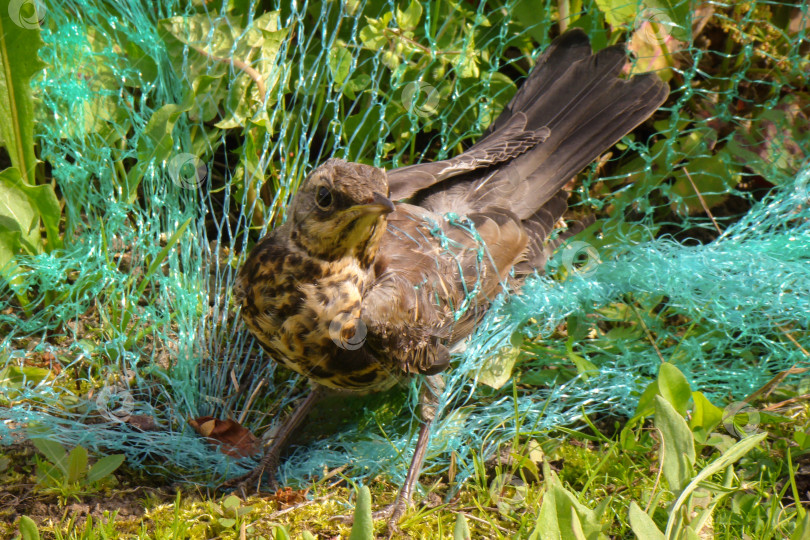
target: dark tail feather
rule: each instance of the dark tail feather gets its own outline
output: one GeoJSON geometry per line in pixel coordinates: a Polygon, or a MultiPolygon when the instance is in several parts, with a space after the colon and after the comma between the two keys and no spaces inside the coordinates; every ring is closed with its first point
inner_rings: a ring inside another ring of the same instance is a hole
{"type": "Polygon", "coordinates": [[[562,188],[574,175],[652,114],[666,99],[669,89],[656,75],[649,73],[626,79],[619,78],[627,57],[622,46],[609,47],[594,55],[590,54],[587,36],[580,30],[572,30],[555,40],[504,113],[495,123],[495,129],[485,140],[499,137],[498,127],[505,124],[516,113],[525,114],[527,131],[547,127],[551,133],[543,142],[512,160],[509,166],[487,177],[486,186],[478,185],[469,191],[469,206],[483,208],[495,204],[504,205],[504,194],[509,193],[507,206],[523,220],[532,216],[562,188]],[[519,185],[514,185],[516,177],[520,179],[519,185]]]}

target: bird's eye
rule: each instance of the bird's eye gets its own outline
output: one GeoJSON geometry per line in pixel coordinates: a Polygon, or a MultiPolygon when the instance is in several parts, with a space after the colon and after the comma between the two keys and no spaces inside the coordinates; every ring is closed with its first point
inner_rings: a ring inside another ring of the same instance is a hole
{"type": "Polygon", "coordinates": [[[316,201],[317,204],[320,208],[325,209],[332,205],[333,199],[332,194],[328,188],[322,186],[317,190],[316,201]]]}

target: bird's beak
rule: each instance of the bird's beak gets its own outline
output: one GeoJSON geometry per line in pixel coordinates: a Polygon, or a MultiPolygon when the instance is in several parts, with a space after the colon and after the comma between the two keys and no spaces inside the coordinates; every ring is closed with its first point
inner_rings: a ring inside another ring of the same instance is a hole
{"type": "Polygon", "coordinates": [[[394,211],[395,207],[392,201],[385,196],[375,191],[371,200],[366,204],[355,206],[353,210],[358,210],[364,213],[375,214],[388,214],[394,211]]]}

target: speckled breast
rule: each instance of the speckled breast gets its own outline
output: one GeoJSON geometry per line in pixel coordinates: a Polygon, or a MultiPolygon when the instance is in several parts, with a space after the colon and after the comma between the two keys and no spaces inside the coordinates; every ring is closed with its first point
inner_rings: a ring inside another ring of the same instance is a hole
{"type": "Polygon", "coordinates": [[[287,249],[266,238],[254,250],[240,271],[235,286],[235,295],[242,307],[242,316],[249,329],[276,361],[318,383],[328,387],[364,392],[381,390],[391,387],[400,377],[393,365],[377,358],[366,341],[366,326],[360,318],[363,289],[369,276],[351,257],[329,262],[312,258],[294,249],[287,249]]]}

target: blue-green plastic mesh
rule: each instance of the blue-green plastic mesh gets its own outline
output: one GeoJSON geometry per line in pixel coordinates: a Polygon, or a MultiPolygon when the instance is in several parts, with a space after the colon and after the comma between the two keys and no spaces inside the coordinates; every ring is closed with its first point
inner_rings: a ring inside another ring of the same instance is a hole
{"type": "MultiPolygon", "coordinates": [[[[275,367],[236,319],[230,293],[236,270],[255,240],[282,220],[289,196],[309,171],[330,156],[390,167],[453,155],[475,140],[513,93],[541,50],[560,29],[558,2],[509,1],[477,7],[465,2],[402,3],[366,1],[284,4],[249,2],[160,2],[51,1],[40,6],[43,70],[34,79],[37,150],[62,206],[63,248],[16,256],[17,275],[0,288],[0,418],[0,439],[7,443],[36,431],[70,446],[80,444],[98,453],[126,453],[128,464],[211,485],[254,464],[225,455],[194,432],[187,420],[205,415],[235,419],[259,435],[278,422],[306,389],[305,381],[275,367]]],[[[632,37],[637,57],[634,70],[658,70],[673,88],[671,97],[655,117],[579,176],[570,203],[575,212],[598,220],[556,252],[546,275],[530,278],[519,292],[500,297],[464,348],[455,354],[425,468],[430,473],[446,469],[454,452],[461,480],[472,474],[473,454],[486,455],[515,438],[575,424],[584,414],[630,415],[663,360],[674,363],[718,404],[743,398],[792,365],[806,363],[810,340],[810,200],[807,2],[674,3],[668,11],[640,1],[608,14],[589,1],[565,20],[588,31],[596,48],[632,37]]],[[[298,480],[350,462],[346,473],[360,480],[381,473],[402,481],[416,435],[416,391],[399,389],[365,402],[349,421],[298,447],[282,467],[283,481],[298,480]]]]}

